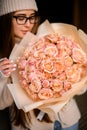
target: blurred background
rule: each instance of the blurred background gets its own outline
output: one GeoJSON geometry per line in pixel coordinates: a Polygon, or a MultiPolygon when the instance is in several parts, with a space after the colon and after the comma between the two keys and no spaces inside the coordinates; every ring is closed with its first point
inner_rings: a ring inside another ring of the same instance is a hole
{"type": "Polygon", "coordinates": [[[87,11],[87,1],[85,0],[36,0],[38,5],[39,11],[40,16],[41,14],[41,19],[43,22],[46,18],[47,19],[51,22],[62,22],[70,24],[73,24],[77,26],[77,27],[83,29],[87,34],[87,13],[86,15],[87,11]]]}
{"type": "MultiPolygon", "coordinates": [[[[41,22],[44,22],[44,20],[48,19],[50,23],[51,22],[56,22],[72,24],[76,26],[77,26],[78,30],[79,28],[82,29],[86,34],[87,32],[87,1],[85,0],[36,0],[38,5],[39,11],[40,17],[41,15],[41,22]]],[[[81,120],[80,118],[80,123],[79,130],[87,130],[87,99],[86,101],[87,97],[87,92],[82,95],[78,96],[75,97],[78,105],[80,109],[82,116],[81,120]]]]}

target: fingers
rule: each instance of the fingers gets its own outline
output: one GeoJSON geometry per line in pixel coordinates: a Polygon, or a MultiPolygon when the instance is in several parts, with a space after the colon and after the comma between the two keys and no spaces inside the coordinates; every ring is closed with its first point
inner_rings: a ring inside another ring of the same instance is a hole
{"type": "Polygon", "coordinates": [[[4,59],[0,59],[0,70],[4,76],[5,74],[6,78],[8,75],[9,77],[11,73],[16,70],[16,64],[14,64],[14,62],[6,58],[2,58],[4,59]]]}

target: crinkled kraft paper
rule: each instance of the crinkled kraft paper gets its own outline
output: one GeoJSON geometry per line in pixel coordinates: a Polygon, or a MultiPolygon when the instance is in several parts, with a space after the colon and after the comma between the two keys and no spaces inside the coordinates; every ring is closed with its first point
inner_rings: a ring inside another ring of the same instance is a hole
{"type": "MultiPolygon", "coordinates": [[[[17,70],[11,74],[12,78],[13,84],[8,84],[8,87],[11,93],[18,108],[18,109],[22,109],[26,112],[27,112],[35,108],[38,108],[42,110],[47,113],[51,113],[53,112],[57,113],[70,99],[71,98],[84,88],[86,85],[87,80],[87,76],[86,76],[79,82],[75,84],[71,90],[67,92],[61,97],[54,99],[52,97],[51,101],[50,99],[38,101],[34,101],[29,97],[25,91],[20,85],[18,77],[18,70],[17,70]]],[[[85,53],[87,53],[87,36],[81,29],[77,30],[77,28],[75,26],[67,24],[61,23],[49,23],[49,22],[47,19],[45,22],[41,24],[39,28],[38,27],[37,35],[35,35],[29,32],[30,33],[27,33],[23,40],[22,40],[20,44],[16,44],[10,56],[10,60],[11,58],[15,63],[17,59],[17,58],[22,55],[23,52],[27,45],[28,43],[30,46],[30,47],[41,37],[45,35],[53,33],[57,33],[65,36],[69,38],[75,39],[76,42],[81,46],[85,53]]]]}

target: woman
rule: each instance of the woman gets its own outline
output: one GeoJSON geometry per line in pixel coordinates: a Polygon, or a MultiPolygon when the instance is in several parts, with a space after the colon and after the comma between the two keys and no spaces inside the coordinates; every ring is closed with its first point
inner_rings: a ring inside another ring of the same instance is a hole
{"type": "Polygon", "coordinates": [[[58,114],[59,115],[53,115],[53,117],[50,115],[45,114],[41,111],[37,109],[34,110],[27,113],[25,113],[21,110],[18,110],[15,104],[12,96],[10,93],[10,92],[7,87],[7,83],[11,82],[10,74],[14,71],[16,70],[16,66],[13,62],[8,59],[11,52],[16,42],[17,43],[19,44],[20,42],[26,34],[29,31],[35,34],[38,26],[39,20],[38,13],[38,9],[35,1],[33,0],[1,0],[0,3],[0,27],[1,25],[0,32],[0,57],[2,58],[0,62],[0,70],[1,74],[0,81],[0,109],[3,109],[7,107],[10,107],[10,115],[12,123],[12,130],[30,130],[28,129],[35,130],[61,130],[78,130],[78,122],[80,118],[80,114],[77,106],[74,100],[73,99],[66,105],[64,107],[58,114]],[[59,122],[56,120],[58,120],[60,121],[63,128],[61,128],[59,122]],[[55,123],[55,127],[54,125],[55,123]]]}

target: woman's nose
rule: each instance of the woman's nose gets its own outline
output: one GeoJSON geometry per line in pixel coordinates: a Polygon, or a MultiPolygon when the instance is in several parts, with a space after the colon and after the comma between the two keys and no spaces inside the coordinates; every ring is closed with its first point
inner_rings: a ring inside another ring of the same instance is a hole
{"type": "Polygon", "coordinates": [[[29,20],[30,19],[28,19],[25,24],[25,26],[30,26],[31,24],[29,20]]]}

